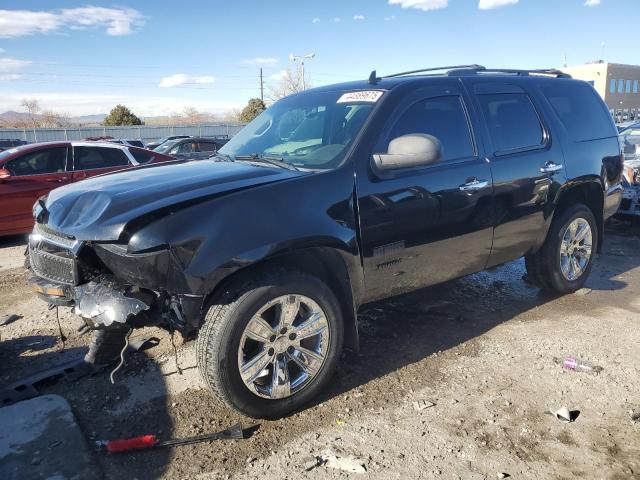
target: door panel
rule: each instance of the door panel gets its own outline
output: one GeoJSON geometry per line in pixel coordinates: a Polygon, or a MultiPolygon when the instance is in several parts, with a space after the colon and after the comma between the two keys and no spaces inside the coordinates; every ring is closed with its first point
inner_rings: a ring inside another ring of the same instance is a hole
{"type": "Polygon", "coordinates": [[[495,226],[492,251],[488,266],[497,265],[520,257],[538,246],[544,236],[548,203],[557,189],[565,182],[563,154],[559,141],[553,139],[535,90],[524,90],[521,86],[505,83],[495,84],[488,80],[468,78],[464,80],[474,93],[474,101],[484,120],[482,132],[490,161],[494,184],[495,226]]]}
{"type": "Polygon", "coordinates": [[[445,156],[442,161],[422,168],[395,171],[390,178],[375,178],[367,164],[368,171],[362,169],[356,180],[360,218],[362,251],[368,300],[406,292],[478,271],[484,268],[489,257],[492,238],[492,182],[489,164],[478,154],[469,125],[469,112],[465,108],[464,98],[457,84],[453,81],[439,90],[419,91],[409,95],[391,116],[375,148],[384,148],[392,138],[409,133],[428,133],[437,137],[444,146],[445,156]]]}
{"type": "Polygon", "coordinates": [[[0,185],[0,235],[23,233],[29,232],[33,226],[32,207],[39,197],[48,193],[52,190],[71,181],[71,175],[66,170],[66,148],[58,147],[29,153],[9,161],[4,165],[13,175],[4,180],[0,185]]]}

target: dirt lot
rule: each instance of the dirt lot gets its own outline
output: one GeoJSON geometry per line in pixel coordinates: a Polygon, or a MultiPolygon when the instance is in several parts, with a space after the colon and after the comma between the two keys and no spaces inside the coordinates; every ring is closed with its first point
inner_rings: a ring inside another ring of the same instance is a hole
{"type": "MultiPolygon", "coordinates": [[[[153,432],[166,439],[214,431],[238,421],[260,427],[249,440],[206,444],[117,456],[94,452],[107,478],[191,478],[202,479],[235,478],[281,479],[285,478],[490,479],[505,473],[514,478],[539,479],[640,479],[640,423],[633,422],[631,412],[640,407],[640,230],[621,224],[608,227],[605,245],[587,285],[590,290],[562,297],[544,294],[523,282],[524,266],[522,260],[369,308],[360,314],[361,354],[346,353],[331,389],[306,410],[281,421],[252,421],[215,404],[201,383],[194,362],[193,344],[181,345],[178,358],[184,375],[177,374],[168,335],[156,331],[135,333],[158,335],[160,345],[130,358],[113,387],[105,374],[46,388],[47,393],[59,393],[69,400],[89,440],[119,438],[153,432]],[[564,371],[552,358],[575,354],[605,368],[598,376],[564,371]],[[365,475],[332,468],[333,462],[306,471],[304,467],[310,456],[328,458],[332,455],[353,460],[365,475]],[[574,423],[562,423],[547,413],[561,405],[580,412],[574,423]],[[436,404],[418,411],[413,403],[422,400],[436,404]]],[[[23,318],[0,329],[0,383],[5,384],[84,352],[89,339],[75,332],[80,323],[69,311],[60,310],[63,331],[69,336],[64,349],[59,341],[55,314],[31,294],[21,267],[22,239],[0,239],[0,314],[19,314],[23,318]]]]}

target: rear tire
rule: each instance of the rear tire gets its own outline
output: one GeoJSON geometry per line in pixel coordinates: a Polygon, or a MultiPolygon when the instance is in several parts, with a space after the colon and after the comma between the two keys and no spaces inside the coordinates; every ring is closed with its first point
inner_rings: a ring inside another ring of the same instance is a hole
{"type": "Polygon", "coordinates": [[[536,254],[530,254],[525,257],[525,263],[530,280],[543,289],[563,293],[570,293],[582,288],[588,277],[592,268],[596,248],[598,244],[598,231],[595,217],[589,208],[582,204],[576,204],[562,212],[553,221],[543,246],[536,254]]]}
{"type": "Polygon", "coordinates": [[[301,272],[282,271],[259,278],[249,284],[241,279],[226,287],[224,298],[214,299],[208,310],[196,344],[197,362],[203,380],[217,399],[230,407],[253,418],[280,418],[300,409],[321,391],[329,382],[338,362],[343,342],[343,322],[339,303],[332,291],[319,279],[301,272]]]}

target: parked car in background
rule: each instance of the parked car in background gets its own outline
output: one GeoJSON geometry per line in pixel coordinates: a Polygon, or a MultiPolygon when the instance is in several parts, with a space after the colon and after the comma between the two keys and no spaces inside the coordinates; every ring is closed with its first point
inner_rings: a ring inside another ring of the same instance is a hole
{"type": "Polygon", "coordinates": [[[190,136],[188,135],[171,135],[173,136],[168,136],[146,144],[146,148],[153,150],[154,149],[160,145],[168,141],[173,140],[185,138],[190,138],[190,136]]]}
{"type": "Polygon", "coordinates": [[[622,184],[624,188],[623,197],[620,207],[618,211],[618,216],[626,217],[631,216],[635,217],[640,216],[640,122],[625,128],[619,136],[624,156],[624,167],[622,184]]]}
{"type": "Polygon", "coordinates": [[[453,279],[523,257],[530,280],[541,288],[565,294],[582,288],[603,245],[603,222],[617,211],[622,197],[621,179],[623,162],[615,126],[604,102],[587,82],[574,80],[560,71],[491,70],[474,65],[449,69],[426,69],[379,78],[374,71],[367,80],[312,89],[279,100],[246,126],[210,160],[140,167],[145,171],[125,171],[57,189],[33,208],[36,223],[28,244],[33,286],[46,303],[70,306],[90,326],[111,337],[101,344],[118,356],[131,329],[151,325],[197,337],[196,358],[203,380],[218,400],[252,417],[280,417],[301,408],[333,381],[343,345],[358,349],[357,310],[366,304],[453,279]]]}
{"type": "Polygon", "coordinates": [[[190,137],[188,138],[170,140],[165,142],[154,149],[154,151],[173,156],[180,159],[191,160],[208,158],[213,155],[229,141],[225,138],[203,137],[190,137]]]}
{"type": "Polygon", "coordinates": [[[617,126],[620,135],[629,135],[640,136],[640,122],[636,121],[626,122],[617,126]]]}
{"type": "Polygon", "coordinates": [[[143,141],[140,139],[112,139],[106,141],[110,143],[115,143],[124,145],[133,146],[141,148],[146,148],[143,141]]]}
{"type": "Polygon", "coordinates": [[[136,147],[109,143],[87,142],[52,142],[32,144],[13,148],[0,152],[0,236],[27,233],[33,228],[32,208],[37,199],[55,188],[93,176],[144,164],[174,160],[170,156],[136,147]]]}
{"type": "Polygon", "coordinates": [[[27,141],[16,139],[0,139],[0,151],[2,151],[15,147],[25,145],[29,142],[25,142],[27,141]]]}

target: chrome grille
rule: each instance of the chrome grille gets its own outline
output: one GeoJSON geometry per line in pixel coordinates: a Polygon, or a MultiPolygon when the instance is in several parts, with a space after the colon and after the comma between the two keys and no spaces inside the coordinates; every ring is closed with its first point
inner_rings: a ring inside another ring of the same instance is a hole
{"type": "Polygon", "coordinates": [[[29,258],[30,266],[37,275],[48,280],[68,285],[76,285],[76,266],[73,258],[58,255],[31,247],[29,249],[29,258]]]}
{"type": "Polygon", "coordinates": [[[35,229],[37,234],[41,235],[44,238],[56,244],[60,245],[71,248],[76,242],[76,239],[73,237],[59,233],[45,225],[44,224],[36,223],[35,229]]]}

